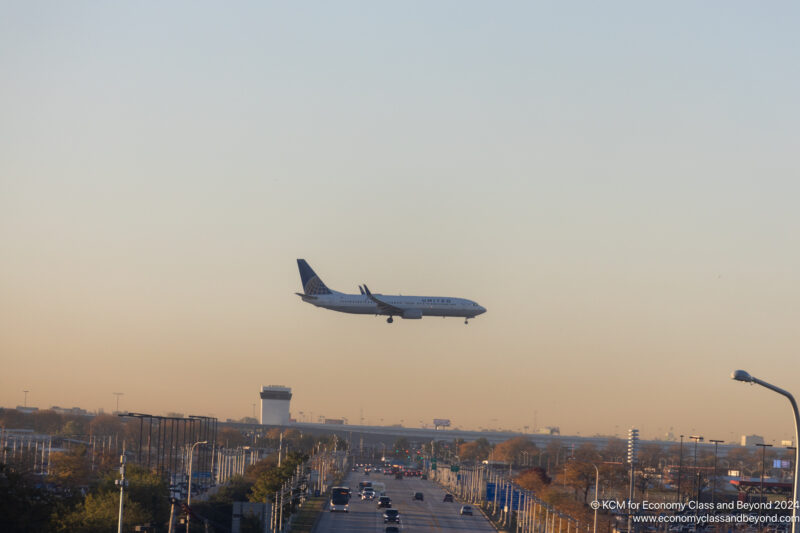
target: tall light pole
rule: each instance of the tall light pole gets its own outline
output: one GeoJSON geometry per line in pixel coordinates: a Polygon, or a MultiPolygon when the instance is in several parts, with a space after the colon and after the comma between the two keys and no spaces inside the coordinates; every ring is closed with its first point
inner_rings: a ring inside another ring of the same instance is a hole
{"type": "Polygon", "coordinates": [[[596,464],[592,463],[592,465],[596,471],[595,496],[594,500],[598,503],[595,504],[594,512],[593,533],[597,533],[597,510],[599,506],[599,490],[598,492],[599,486],[599,470],[596,464]]]}
{"type": "Polygon", "coordinates": [[[709,442],[714,443],[714,466],[713,473],[712,496],[712,510],[713,514],[716,514],[715,499],[715,493],[717,477],[717,460],[718,444],[725,441],[721,440],[709,439],[709,442]]]}
{"type": "Polygon", "coordinates": [[[679,461],[679,465],[677,487],[677,501],[680,502],[681,500],[681,481],[682,471],[683,441],[684,435],[680,435],[680,442],[679,461]]]}
{"type": "Polygon", "coordinates": [[[627,530],[630,533],[633,531],[632,527],[633,525],[632,520],[633,512],[632,505],[634,497],[635,483],[635,467],[637,460],[639,436],[638,429],[634,428],[629,429],[628,448],[628,461],[630,465],[630,483],[629,490],[627,530]]]}
{"type": "Polygon", "coordinates": [[[797,441],[800,440],[800,434],[797,429],[800,427],[800,413],[796,402],[793,396],[787,391],[752,376],[747,372],[743,370],[737,370],[730,375],[732,379],[748,383],[755,383],[780,394],[784,396],[789,400],[793,410],[795,427],[795,437],[794,442],[795,448],[795,461],[793,482],[792,503],[792,513],[791,532],[796,533],[797,516],[798,482],[798,478],[800,446],[797,441]]]}
{"type": "Polygon", "coordinates": [[[187,513],[186,522],[186,532],[189,533],[191,510],[190,508],[191,504],[192,475],[192,465],[193,451],[195,447],[199,445],[203,445],[207,444],[207,441],[198,441],[193,444],[190,449],[189,458],[189,476],[187,494],[187,506],[189,509],[187,513]]]}
{"type": "Polygon", "coordinates": [[[119,397],[125,394],[121,392],[113,392],[112,394],[116,396],[116,409],[115,413],[119,413],[119,397]]]}
{"type": "Polygon", "coordinates": [[[762,448],[762,465],[760,482],[759,515],[760,517],[762,513],[762,508],[764,500],[764,488],[765,466],[765,453],[767,447],[772,447],[772,444],[756,443],[755,445],[762,448]]]}
{"type": "MultiPolygon", "coordinates": [[[[692,435],[688,437],[693,440],[694,440],[695,444],[694,451],[694,461],[695,477],[697,485],[696,496],[698,502],[699,502],[700,490],[700,474],[697,468],[697,446],[698,442],[703,441],[703,437],[696,435],[692,435]]],[[[695,513],[697,515],[697,508],[695,513]]]]}
{"type": "Polygon", "coordinates": [[[28,390],[23,390],[24,394],[24,407],[27,408],[27,396],[30,391],[28,390]]]}

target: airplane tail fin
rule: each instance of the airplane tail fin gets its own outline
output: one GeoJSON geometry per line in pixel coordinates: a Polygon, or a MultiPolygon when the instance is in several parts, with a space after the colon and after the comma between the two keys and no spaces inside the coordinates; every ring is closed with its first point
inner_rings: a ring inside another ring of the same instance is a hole
{"type": "Polygon", "coordinates": [[[304,259],[297,259],[298,266],[301,278],[303,289],[306,295],[332,294],[332,292],[324,283],[304,259]]]}

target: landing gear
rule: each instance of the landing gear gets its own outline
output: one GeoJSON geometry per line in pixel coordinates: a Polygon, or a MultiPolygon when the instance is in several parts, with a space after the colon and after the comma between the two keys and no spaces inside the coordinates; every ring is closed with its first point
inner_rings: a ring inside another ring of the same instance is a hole
{"type": "Polygon", "coordinates": [[[393,316],[392,318],[391,316],[387,318],[387,323],[393,323],[393,316]]]}
{"type": "Polygon", "coordinates": [[[465,325],[468,324],[468,319],[465,319],[465,325]]]}

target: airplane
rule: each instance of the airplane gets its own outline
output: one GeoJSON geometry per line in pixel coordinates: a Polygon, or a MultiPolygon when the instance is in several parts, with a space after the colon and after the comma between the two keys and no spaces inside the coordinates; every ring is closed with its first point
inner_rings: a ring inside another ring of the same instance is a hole
{"type": "Polygon", "coordinates": [[[298,266],[304,293],[296,293],[303,301],[318,307],[341,312],[356,314],[388,315],[387,323],[392,323],[394,315],[406,319],[420,319],[424,316],[461,317],[465,318],[465,324],[468,324],[468,320],[486,312],[485,308],[473,301],[461,298],[445,297],[410,296],[373,294],[366,285],[359,286],[360,294],[347,294],[330,290],[304,259],[297,259],[298,266]]]}

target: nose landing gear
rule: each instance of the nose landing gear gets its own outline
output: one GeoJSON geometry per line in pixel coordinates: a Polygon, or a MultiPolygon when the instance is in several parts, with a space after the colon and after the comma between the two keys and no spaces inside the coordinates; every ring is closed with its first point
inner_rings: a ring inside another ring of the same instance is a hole
{"type": "Polygon", "coordinates": [[[391,316],[387,318],[387,323],[393,323],[393,317],[391,316]]]}

